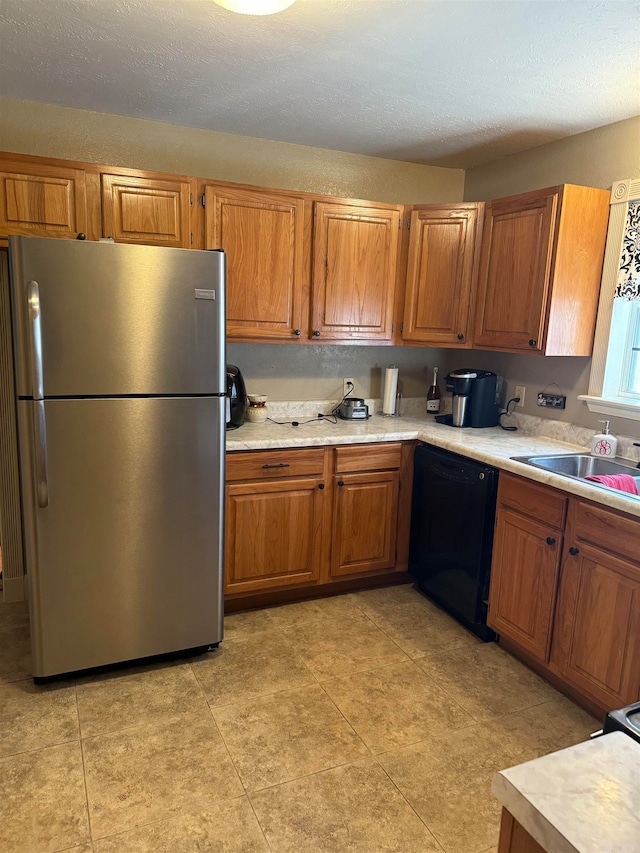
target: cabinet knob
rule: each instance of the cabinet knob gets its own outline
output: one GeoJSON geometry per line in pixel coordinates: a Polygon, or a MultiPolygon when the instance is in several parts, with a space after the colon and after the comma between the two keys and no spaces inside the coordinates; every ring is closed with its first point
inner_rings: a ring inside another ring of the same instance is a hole
{"type": "Polygon", "coordinates": [[[569,549],[569,553],[574,556],[578,554],[579,554],[579,549],[575,547],[570,547],[569,549]]]}
{"type": "Polygon", "coordinates": [[[296,329],[294,332],[294,333],[296,336],[300,336],[301,335],[301,331],[300,329],[296,329]]]}
{"type": "Polygon", "coordinates": [[[323,483],[318,484],[318,490],[324,490],[325,488],[325,484],[323,483]]]}
{"type": "Polygon", "coordinates": [[[546,539],[546,543],[551,546],[555,544],[556,543],[556,539],[552,537],[547,537],[546,539]]]}
{"type": "Polygon", "coordinates": [[[80,232],[79,234],[78,232],[76,239],[79,240],[83,241],[86,240],[86,234],[82,232],[80,232]]]}
{"type": "Polygon", "coordinates": [[[338,482],[338,486],[341,487],[345,486],[344,485],[344,481],[340,480],[338,482]]]}
{"type": "Polygon", "coordinates": [[[537,345],[537,340],[533,339],[530,339],[529,342],[529,346],[532,347],[536,347],[537,345]]]}
{"type": "Polygon", "coordinates": [[[461,341],[463,341],[465,336],[464,335],[463,333],[458,333],[457,335],[457,339],[461,341]]]}
{"type": "Polygon", "coordinates": [[[316,337],[320,337],[320,331],[318,330],[314,330],[313,332],[313,336],[316,337]]]}

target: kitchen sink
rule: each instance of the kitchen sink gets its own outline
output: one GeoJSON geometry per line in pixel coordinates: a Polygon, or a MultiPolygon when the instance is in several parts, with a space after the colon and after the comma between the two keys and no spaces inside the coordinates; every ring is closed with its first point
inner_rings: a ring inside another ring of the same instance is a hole
{"type": "MultiPolygon", "coordinates": [[[[582,480],[590,476],[596,476],[622,474],[629,474],[634,478],[640,492],[640,470],[632,460],[608,459],[596,457],[583,453],[553,455],[512,457],[512,459],[545,470],[575,479],[582,480]]],[[[593,483],[604,488],[601,484],[593,483]]]]}

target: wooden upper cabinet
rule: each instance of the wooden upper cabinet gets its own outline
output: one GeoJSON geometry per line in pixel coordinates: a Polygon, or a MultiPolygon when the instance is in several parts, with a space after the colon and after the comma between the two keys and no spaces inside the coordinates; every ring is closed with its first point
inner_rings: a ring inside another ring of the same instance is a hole
{"type": "Polygon", "coordinates": [[[472,290],[476,274],[475,263],[477,244],[478,220],[484,205],[470,203],[466,204],[436,205],[414,207],[410,219],[410,229],[402,337],[404,341],[435,346],[470,346],[469,321],[472,290]]]}
{"type": "Polygon", "coordinates": [[[476,317],[473,345],[480,348],[551,355],[591,355],[608,218],[609,195],[607,191],[570,185],[563,185],[489,202],[486,206],[482,243],[476,317]]]}
{"type": "Polygon", "coordinates": [[[180,248],[189,248],[191,244],[190,209],[191,197],[191,187],[189,179],[144,177],[133,174],[118,174],[102,173],[101,180],[103,224],[103,237],[113,237],[116,242],[137,243],[180,248]]]}
{"type": "Polygon", "coordinates": [[[392,324],[399,239],[400,209],[328,202],[316,202],[314,209],[314,239],[312,275],[312,337],[322,340],[359,340],[390,342],[392,338],[392,324]]]}
{"type": "Polygon", "coordinates": [[[0,157],[0,236],[17,235],[74,238],[87,232],[87,208],[84,170],[50,164],[45,161],[35,162],[29,159],[12,161],[5,156],[0,157]]]}
{"type": "Polygon", "coordinates": [[[295,341],[307,338],[309,325],[308,314],[308,253],[305,246],[305,201],[301,198],[288,194],[207,184],[203,187],[205,224],[205,248],[222,248],[227,254],[227,336],[231,339],[281,339],[295,341]]]}

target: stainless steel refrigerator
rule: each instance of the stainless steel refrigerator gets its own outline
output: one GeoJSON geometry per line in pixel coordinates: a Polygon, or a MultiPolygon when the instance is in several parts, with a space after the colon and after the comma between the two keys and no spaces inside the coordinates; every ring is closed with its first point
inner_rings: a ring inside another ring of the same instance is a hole
{"type": "Polygon", "coordinates": [[[217,643],[222,639],[222,613],[225,401],[225,256],[219,252],[22,237],[9,238],[11,315],[14,357],[23,535],[30,604],[34,674],[37,678],[217,643]]]}

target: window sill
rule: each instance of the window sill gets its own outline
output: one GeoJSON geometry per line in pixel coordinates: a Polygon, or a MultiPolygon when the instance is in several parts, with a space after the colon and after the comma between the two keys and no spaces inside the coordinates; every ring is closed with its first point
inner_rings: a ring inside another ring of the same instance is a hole
{"type": "Polygon", "coordinates": [[[611,399],[590,395],[579,395],[578,399],[586,402],[590,411],[640,421],[640,402],[636,402],[617,399],[611,399]]]}

